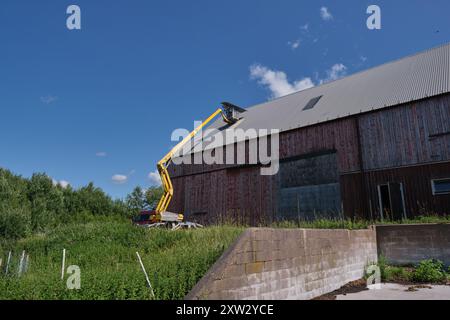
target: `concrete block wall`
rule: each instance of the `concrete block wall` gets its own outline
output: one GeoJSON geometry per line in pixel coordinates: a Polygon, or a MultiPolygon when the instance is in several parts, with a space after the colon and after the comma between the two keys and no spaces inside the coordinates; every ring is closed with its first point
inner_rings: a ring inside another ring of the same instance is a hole
{"type": "Polygon", "coordinates": [[[257,300],[274,299],[310,299],[335,290],[347,283],[363,277],[365,268],[369,263],[377,261],[377,250],[375,230],[372,228],[364,230],[353,230],[279,229],[252,228],[245,231],[239,238],[222,256],[186,297],[186,299],[228,299],[232,300],[253,299],[257,300]]]}
{"type": "Polygon", "coordinates": [[[443,261],[448,267],[450,264],[450,224],[418,224],[414,225],[392,225],[376,226],[378,254],[383,256],[387,259],[389,263],[398,265],[411,264],[415,264],[426,259],[437,259],[443,261]]]}

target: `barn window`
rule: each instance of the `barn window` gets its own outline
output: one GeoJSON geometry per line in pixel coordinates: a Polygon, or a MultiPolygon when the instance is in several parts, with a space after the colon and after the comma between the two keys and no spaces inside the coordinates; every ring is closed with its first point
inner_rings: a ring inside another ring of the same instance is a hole
{"type": "Polygon", "coordinates": [[[303,111],[308,110],[314,108],[314,107],[322,97],[323,96],[317,96],[319,97],[312,98],[303,109],[303,111]]]}
{"type": "Polygon", "coordinates": [[[432,180],[432,185],[433,195],[450,194],[450,178],[445,178],[447,179],[440,179],[432,180]]]}

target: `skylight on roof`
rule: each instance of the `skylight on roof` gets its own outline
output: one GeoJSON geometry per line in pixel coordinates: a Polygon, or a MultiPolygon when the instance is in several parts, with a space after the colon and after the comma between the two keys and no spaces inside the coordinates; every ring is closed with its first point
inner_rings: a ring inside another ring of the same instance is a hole
{"type": "Polygon", "coordinates": [[[322,97],[322,95],[311,99],[303,109],[303,111],[311,109],[315,108],[314,107],[322,97]]]}

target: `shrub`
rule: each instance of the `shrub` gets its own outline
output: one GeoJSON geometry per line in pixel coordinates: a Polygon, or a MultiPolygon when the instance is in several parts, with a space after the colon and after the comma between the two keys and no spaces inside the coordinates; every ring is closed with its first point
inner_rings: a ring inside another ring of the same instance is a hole
{"type": "Polygon", "coordinates": [[[30,217],[30,212],[25,209],[16,209],[6,208],[0,207],[0,237],[7,239],[18,239],[26,236],[30,230],[30,224],[31,226],[30,217]]]}
{"type": "Polygon", "coordinates": [[[443,268],[444,266],[443,262],[436,260],[430,259],[428,260],[421,261],[416,269],[413,274],[413,279],[418,282],[433,282],[431,283],[441,282],[446,279],[446,274],[443,268]]]}

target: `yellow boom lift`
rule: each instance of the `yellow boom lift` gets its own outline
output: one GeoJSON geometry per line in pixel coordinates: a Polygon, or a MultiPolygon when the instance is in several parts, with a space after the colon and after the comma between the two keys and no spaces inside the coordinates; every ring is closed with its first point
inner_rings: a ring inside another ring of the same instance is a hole
{"type": "Polygon", "coordinates": [[[202,227],[201,225],[194,223],[184,221],[184,215],[170,212],[167,211],[174,192],[172,183],[168,171],[168,167],[176,153],[187,143],[201,130],[217,116],[221,114],[222,118],[226,124],[231,125],[237,122],[241,113],[245,112],[245,110],[230,103],[223,102],[221,108],[219,108],[197,127],[187,136],[180,142],[166,155],[157,163],[157,168],[160,175],[164,192],[156,207],[156,209],[150,212],[150,223],[147,227],[171,227],[172,229],[187,228],[193,228],[202,227]]]}

